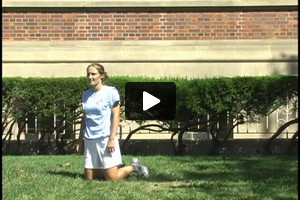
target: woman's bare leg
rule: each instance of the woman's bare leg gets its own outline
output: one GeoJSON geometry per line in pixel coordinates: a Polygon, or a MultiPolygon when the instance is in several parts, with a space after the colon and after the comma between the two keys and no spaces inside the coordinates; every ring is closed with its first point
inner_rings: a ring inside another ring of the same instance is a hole
{"type": "Polygon", "coordinates": [[[93,180],[94,175],[93,174],[93,169],[84,169],[84,176],[86,180],[93,180]]]}
{"type": "Polygon", "coordinates": [[[105,176],[107,180],[118,180],[122,179],[126,177],[131,173],[135,171],[135,167],[131,165],[130,166],[126,166],[121,168],[116,167],[110,168],[105,170],[105,176]]]}
{"type": "Polygon", "coordinates": [[[101,179],[99,180],[104,179],[105,179],[105,170],[101,169],[87,169],[83,170],[85,171],[85,179],[88,180],[101,179]]]}

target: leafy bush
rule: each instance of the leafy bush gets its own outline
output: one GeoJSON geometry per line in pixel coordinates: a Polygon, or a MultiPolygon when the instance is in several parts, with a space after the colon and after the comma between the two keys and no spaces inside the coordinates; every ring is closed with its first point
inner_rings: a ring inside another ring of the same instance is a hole
{"type": "MultiPolygon", "coordinates": [[[[290,76],[278,75],[276,76],[250,77],[239,77],[227,78],[223,77],[215,78],[196,79],[176,78],[162,78],[158,79],[142,77],[111,77],[108,81],[108,85],[113,85],[119,90],[121,98],[122,111],[124,111],[125,87],[126,82],[174,82],[176,85],[176,119],[172,121],[164,121],[152,126],[156,128],[156,131],[168,131],[172,132],[172,140],[174,145],[174,149],[177,154],[182,154],[184,147],[182,140],[183,134],[187,131],[199,131],[198,125],[207,126],[207,130],[211,135],[216,144],[226,141],[230,136],[234,127],[245,122],[253,122],[259,120],[259,116],[266,116],[274,110],[290,101],[298,96],[298,76],[290,76]],[[217,124],[221,121],[227,118],[228,115],[232,121],[226,128],[225,134],[220,134],[225,131],[217,128],[217,124]],[[179,144],[176,148],[173,139],[177,133],[179,137],[179,144]],[[198,118],[202,118],[208,115],[210,116],[208,120],[199,122],[198,118]],[[180,127],[177,125],[180,121],[180,127]]],[[[19,128],[17,139],[20,140],[20,135],[24,129],[26,119],[31,116],[36,116],[40,126],[41,136],[36,147],[36,153],[46,153],[51,144],[50,137],[46,137],[47,134],[54,135],[56,143],[57,152],[61,153],[65,153],[63,148],[65,144],[61,139],[61,130],[66,129],[74,124],[80,123],[81,109],[81,99],[83,91],[88,88],[86,77],[72,78],[24,78],[16,77],[12,78],[3,78],[2,95],[2,109],[2,130],[4,141],[9,141],[12,134],[12,125],[16,123],[19,128]],[[52,122],[54,113],[59,118],[61,123],[54,127],[52,122]]],[[[150,125],[143,125],[144,121],[139,121],[141,126],[137,129],[143,129],[152,130],[150,125]]],[[[125,139],[124,146],[131,136],[137,130],[133,130],[125,139]]],[[[5,142],[1,145],[3,150],[9,142],[5,142]]]]}

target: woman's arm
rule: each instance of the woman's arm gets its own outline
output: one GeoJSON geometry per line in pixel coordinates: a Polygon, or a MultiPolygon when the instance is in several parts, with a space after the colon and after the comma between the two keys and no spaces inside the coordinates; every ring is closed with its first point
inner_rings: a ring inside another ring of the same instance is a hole
{"type": "Polygon", "coordinates": [[[118,104],[117,106],[113,107],[112,112],[113,118],[112,123],[112,127],[108,143],[107,147],[109,152],[113,152],[115,149],[115,139],[117,134],[118,126],[119,128],[120,116],[120,105],[118,104]]]}
{"type": "Polygon", "coordinates": [[[85,115],[83,114],[81,121],[80,131],[78,140],[76,146],[76,150],[78,154],[82,154],[83,152],[83,143],[84,145],[83,141],[84,143],[83,138],[83,131],[85,127],[85,115]]]}

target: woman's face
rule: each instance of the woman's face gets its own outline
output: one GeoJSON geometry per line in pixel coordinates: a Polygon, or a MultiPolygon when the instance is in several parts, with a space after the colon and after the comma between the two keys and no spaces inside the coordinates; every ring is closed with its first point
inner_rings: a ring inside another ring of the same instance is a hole
{"type": "Polygon", "coordinates": [[[91,66],[91,68],[90,66],[87,70],[87,76],[90,86],[93,86],[94,87],[98,85],[99,83],[102,84],[101,77],[102,79],[102,76],[97,69],[91,66]]]}

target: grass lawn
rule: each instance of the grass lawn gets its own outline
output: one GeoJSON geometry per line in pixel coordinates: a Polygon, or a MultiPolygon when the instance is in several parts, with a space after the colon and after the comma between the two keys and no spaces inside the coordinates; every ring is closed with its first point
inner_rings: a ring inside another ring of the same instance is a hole
{"type": "MultiPolygon", "coordinates": [[[[220,200],[240,200],[244,199],[263,200],[279,199],[286,200],[296,200],[298,197],[298,160],[297,156],[265,156],[233,157],[185,156],[181,157],[163,156],[147,156],[139,157],[143,164],[147,165],[151,171],[151,177],[147,179],[142,179],[133,174],[129,177],[120,181],[85,181],[83,178],[83,156],[68,155],[70,156],[2,156],[3,175],[2,179],[3,189],[3,199],[8,200],[78,200],[157,200],[162,199],[179,200],[198,199],[209,200],[213,199],[220,200]]],[[[132,156],[123,156],[124,162],[129,165],[132,156]]]]}

